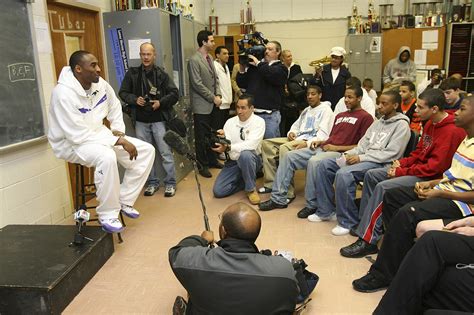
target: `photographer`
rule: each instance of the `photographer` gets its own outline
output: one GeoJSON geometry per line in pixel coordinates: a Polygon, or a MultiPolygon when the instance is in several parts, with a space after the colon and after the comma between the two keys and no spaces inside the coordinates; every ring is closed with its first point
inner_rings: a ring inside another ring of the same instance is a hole
{"type": "Polygon", "coordinates": [[[246,89],[246,93],[253,95],[255,99],[255,114],[259,116],[265,120],[265,130],[264,139],[271,138],[275,138],[280,136],[280,131],[279,127],[281,119],[280,110],[284,96],[284,87],[287,81],[288,75],[288,69],[284,66],[280,60],[281,46],[279,42],[275,41],[270,41],[266,46],[264,60],[260,61],[253,55],[248,55],[249,63],[247,67],[241,64],[239,73],[237,75],[237,83],[240,88],[246,89]]]}
{"type": "MultiPolygon", "coordinates": [[[[165,71],[159,67],[155,65],[156,54],[154,45],[151,43],[145,43],[140,46],[140,56],[142,63],[139,67],[131,67],[126,73],[121,85],[119,92],[120,98],[133,109],[136,120],[136,137],[153,145],[154,141],[163,161],[163,168],[166,173],[164,180],[165,188],[164,197],[170,197],[174,196],[176,189],[176,181],[174,159],[170,147],[164,142],[163,137],[166,130],[166,121],[170,120],[174,104],[178,102],[178,90],[173,82],[165,71]]],[[[159,180],[157,176],[155,167],[153,167],[149,176],[144,194],[146,196],[152,196],[159,188],[159,180]]]]}
{"type": "Polygon", "coordinates": [[[231,144],[216,143],[212,150],[218,153],[228,152],[230,159],[226,161],[224,167],[219,174],[214,184],[213,193],[216,198],[223,198],[243,189],[245,190],[249,199],[251,204],[258,204],[260,199],[256,190],[256,172],[262,167],[262,161],[260,155],[260,148],[265,129],[265,121],[261,118],[253,113],[254,109],[252,96],[244,94],[239,97],[236,107],[237,116],[230,118],[225,124],[223,130],[220,130],[220,135],[227,138],[231,144]]]}
{"type": "MultiPolygon", "coordinates": [[[[237,203],[228,207],[220,216],[219,233],[221,240],[217,243],[218,247],[211,249],[207,246],[215,241],[212,231],[205,231],[199,236],[195,235],[184,238],[179,244],[169,250],[169,259],[172,270],[180,282],[187,291],[189,297],[186,314],[292,314],[295,309],[298,287],[294,269],[291,263],[283,257],[277,256],[268,256],[260,254],[255,244],[261,228],[261,219],[258,213],[248,205],[244,203],[237,203]]],[[[177,301],[183,300],[178,296],[177,301]]]]}

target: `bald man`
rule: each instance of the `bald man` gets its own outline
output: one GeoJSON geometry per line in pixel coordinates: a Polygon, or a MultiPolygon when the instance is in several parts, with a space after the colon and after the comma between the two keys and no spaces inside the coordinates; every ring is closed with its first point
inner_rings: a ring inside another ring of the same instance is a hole
{"type": "MultiPolygon", "coordinates": [[[[161,158],[160,160],[165,174],[163,182],[165,188],[164,193],[164,197],[171,197],[175,195],[176,189],[176,180],[174,158],[171,149],[163,139],[166,129],[166,122],[170,120],[173,116],[173,106],[178,102],[178,90],[173,81],[163,69],[155,64],[156,56],[155,46],[151,43],[143,43],[140,47],[140,56],[142,64],[137,67],[130,67],[122,81],[119,93],[120,98],[127,104],[128,104],[133,112],[132,117],[137,122],[134,122],[137,138],[155,146],[161,158]]],[[[145,196],[152,196],[159,188],[160,184],[157,172],[155,167],[153,167],[147,180],[146,187],[144,193],[145,196]]]]}
{"type": "Polygon", "coordinates": [[[281,256],[267,256],[260,253],[254,244],[259,234],[261,226],[261,220],[259,214],[246,203],[237,203],[230,206],[220,215],[219,233],[221,240],[217,242],[218,248],[208,248],[214,241],[213,231],[205,231],[199,236],[195,235],[187,237],[169,251],[169,260],[174,273],[189,295],[186,314],[291,314],[295,311],[296,298],[298,291],[294,270],[291,263],[281,256]]]}

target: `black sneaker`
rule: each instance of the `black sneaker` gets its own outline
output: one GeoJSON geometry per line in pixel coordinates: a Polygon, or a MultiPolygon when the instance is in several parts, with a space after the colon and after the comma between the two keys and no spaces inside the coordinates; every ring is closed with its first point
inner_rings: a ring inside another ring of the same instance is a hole
{"type": "Polygon", "coordinates": [[[286,204],[284,205],[273,202],[270,198],[270,200],[263,202],[261,202],[258,206],[259,210],[264,211],[268,211],[279,208],[287,208],[287,206],[286,204]]]}
{"type": "Polygon", "coordinates": [[[267,194],[272,192],[272,189],[264,186],[260,188],[256,191],[260,194],[267,194]]]}
{"type": "Polygon", "coordinates": [[[357,233],[356,234],[356,229],[358,228],[354,227],[356,228],[351,228],[349,233],[350,235],[355,237],[359,237],[357,233]]]}
{"type": "Polygon", "coordinates": [[[385,289],[390,285],[389,281],[385,279],[385,277],[377,272],[369,271],[367,274],[359,279],[353,281],[352,284],[355,291],[366,293],[370,293],[385,289]]]}
{"type": "Polygon", "coordinates": [[[358,240],[352,244],[347,246],[340,249],[340,254],[345,257],[352,258],[361,258],[367,255],[374,254],[378,253],[378,249],[376,245],[368,243],[359,237],[358,240]]]}
{"type": "Polygon", "coordinates": [[[212,175],[207,167],[203,168],[202,167],[199,171],[199,174],[204,177],[209,178],[213,177],[212,176],[212,175]]]}
{"type": "Polygon", "coordinates": [[[300,210],[297,214],[297,217],[302,219],[306,219],[309,215],[313,214],[317,211],[315,209],[307,208],[309,207],[304,207],[304,208],[300,210]]]}

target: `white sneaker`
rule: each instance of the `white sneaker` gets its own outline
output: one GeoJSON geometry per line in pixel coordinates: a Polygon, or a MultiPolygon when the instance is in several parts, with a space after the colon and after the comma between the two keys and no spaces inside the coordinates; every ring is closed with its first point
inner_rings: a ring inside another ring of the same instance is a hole
{"type": "Polygon", "coordinates": [[[105,232],[112,233],[119,233],[123,231],[124,229],[123,225],[122,224],[118,218],[112,218],[110,219],[99,219],[100,225],[101,223],[102,228],[105,232]]]}
{"type": "Polygon", "coordinates": [[[132,207],[131,206],[122,204],[121,207],[121,211],[128,217],[134,219],[138,218],[140,215],[140,214],[137,210],[132,207]]]}
{"type": "Polygon", "coordinates": [[[336,225],[331,231],[332,234],[336,236],[340,236],[344,235],[349,234],[350,230],[351,229],[347,229],[339,225],[336,225]]]}
{"type": "Polygon", "coordinates": [[[308,216],[307,219],[312,222],[332,221],[334,221],[336,220],[336,214],[332,214],[332,215],[326,218],[322,218],[315,214],[312,214],[308,216]]]}

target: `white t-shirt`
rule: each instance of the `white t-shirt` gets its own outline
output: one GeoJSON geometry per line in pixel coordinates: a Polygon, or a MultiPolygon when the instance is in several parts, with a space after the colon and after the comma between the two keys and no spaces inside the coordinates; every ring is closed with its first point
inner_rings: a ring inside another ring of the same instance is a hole
{"type": "Polygon", "coordinates": [[[339,76],[340,68],[336,69],[336,70],[332,68],[331,69],[332,76],[333,80],[333,83],[336,81],[338,74],[339,76]]]}

